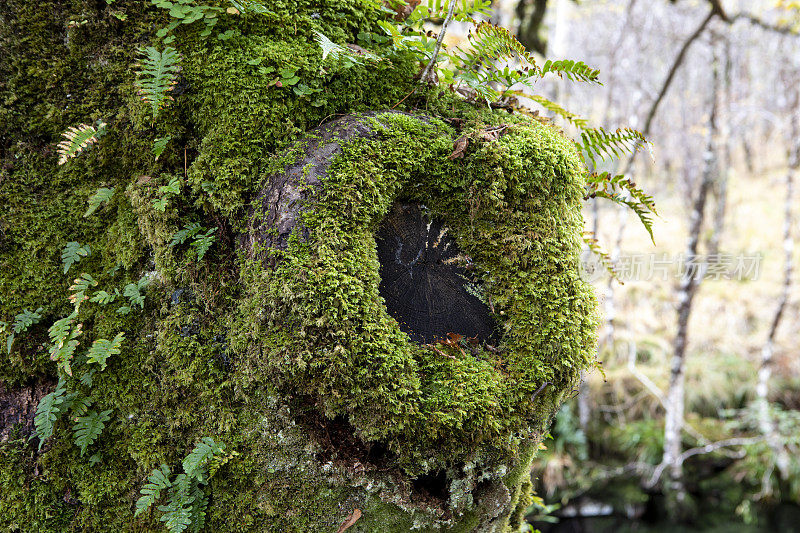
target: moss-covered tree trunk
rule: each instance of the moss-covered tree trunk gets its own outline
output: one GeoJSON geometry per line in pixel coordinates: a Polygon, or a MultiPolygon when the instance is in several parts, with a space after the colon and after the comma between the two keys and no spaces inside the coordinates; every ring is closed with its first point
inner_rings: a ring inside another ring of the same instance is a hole
{"type": "Polygon", "coordinates": [[[372,1],[270,2],[265,11],[252,2],[43,1],[9,0],[0,5],[0,309],[3,347],[0,375],[0,526],[15,531],[203,529],[273,531],[433,531],[513,531],[519,528],[530,498],[529,464],[551,417],[593,359],[595,298],[578,276],[581,181],[574,147],[551,124],[465,102],[444,90],[417,87],[418,60],[377,42],[384,13],[372,1]],[[161,110],[148,105],[135,82],[141,47],[177,48],[181,69],[161,110]],[[377,63],[325,61],[313,37],[316,30],[336,42],[357,44],[385,58],[377,63]],[[69,126],[106,124],[105,135],[60,165],[57,144],[69,126]],[[398,233],[397,212],[411,213],[409,242],[398,233]]]}

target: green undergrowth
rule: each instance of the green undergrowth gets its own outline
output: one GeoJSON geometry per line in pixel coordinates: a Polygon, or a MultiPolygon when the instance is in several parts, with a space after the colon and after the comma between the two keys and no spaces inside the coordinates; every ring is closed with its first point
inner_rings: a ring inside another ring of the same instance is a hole
{"type": "Polygon", "coordinates": [[[402,55],[379,66],[325,66],[311,36],[316,28],[338,42],[360,42],[357,35],[374,31],[380,15],[363,2],[270,2],[268,15],[223,15],[215,28],[227,38],[201,38],[193,24],[175,30],[182,69],[170,104],[155,123],[134,87],[138,47],[154,45],[155,31],[169,16],[146,1],[6,1],[0,7],[0,259],[0,320],[9,322],[24,309],[43,307],[43,319],[0,351],[0,381],[9,388],[57,381],[56,365],[49,360],[47,326],[71,312],[67,289],[75,277],[88,272],[108,292],[148,276],[144,307],[123,315],[113,307],[84,302],[78,317],[84,329],[79,350],[124,331],[125,342],[90,386],[97,411],[111,410],[111,420],[83,457],[70,437],[71,420],[61,418],[39,454],[29,428],[20,427],[0,447],[0,527],[10,531],[159,530],[156,511],[133,518],[134,505],[148,474],[164,462],[174,468],[207,435],[238,453],[209,482],[208,524],[212,530],[335,531],[355,507],[364,514],[351,531],[392,531],[485,528],[500,530],[518,523],[529,498],[528,465],[555,405],[570,392],[581,370],[593,364],[594,299],[577,274],[581,186],[574,149],[553,127],[499,111],[475,108],[447,94],[415,89],[416,62],[402,55]],[[463,250],[474,258],[505,329],[499,355],[485,351],[452,360],[411,344],[381,307],[373,231],[395,198],[422,201],[452,227],[463,250]],[[314,238],[305,243],[294,239],[277,271],[269,271],[237,254],[238,235],[246,228],[249,202],[266,176],[282,167],[292,155],[276,156],[309,130],[338,114],[395,107],[465,120],[462,133],[434,119],[428,124],[406,117],[381,118],[376,139],[346,146],[326,179],[319,205],[303,217],[314,238]],[[107,134],[75,158],[59,166],[55,147],[66,127],[103,119],[107,134]],[[357,453],[326,445],[323,426],[334,420],[359,443],[387,447],[379,469],[357,453]],[[216,240],[201,260],[190,244],[170,246],[173,234],[190,223],[216,229],[216,240]],[[464,159],[448,161],[456,137],[507,122],[509,130],[495,142],[473,142],[464,159]],[[413,480],[446,471],[442,496],[421,496],[413,480]],[[64,274],[60,254],[69,241],[91,249],[64,274]],[[86,218],[87,199],[101,187],[115,188],[111,197],[86,218]],[[282,68],[293,72],[311,92],[273,83],[282,68]],[[153,206],[174,178],[182,185],[162,211],[153,206]],[[157,161],[152,154],[153,139],[170,137],[157,161]]]}

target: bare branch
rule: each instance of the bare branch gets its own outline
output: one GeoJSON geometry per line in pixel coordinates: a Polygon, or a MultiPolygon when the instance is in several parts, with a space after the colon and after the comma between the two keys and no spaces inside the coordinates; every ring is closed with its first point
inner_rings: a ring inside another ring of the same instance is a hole
{"type": "Polygon", "coordinates": [[[685,59],[686,54],[691,45],[700,37],[712,19],[720,13],[714,8],[712,9],[701,23],[691,35],[686,39],[674,61],[670,69],[658,95],[652,104],[645,121],[643,132],[646,137],[650,132],[651,125],[660,104],[666,94],[674,79],[675,75],[685,59]]]}
{"type": "Polygon", "coordinates": [[[424,84],[431,84],[433,80],[436,70],[435,71],[438,54],[441,48],[443,40],[449,25],[453,18],[456,0],[450,0],[449,2],[447,14],[443,22],[442,27],[437,39],[436,45],[429,62],[426,66],[420,78],[420,82],[424,84]]]}
{"type": "Polygon", "coordinates": [[[746,437],[730,438],[712,443],[699,447],[692,448],[683,452],[680,458],[684,461],[690,457],[697,455],[710,453],[727,447],[744,446],[755,444],[765,440],[763,436],[756,437],[746,437]]]}
{"type": "Polygon", "coordinates": [[[732,24],[739,20],[744,20],[764,30],[785,35],[791,35],[798,36],[798,30],[792,27],[774,24],[767,22],[749,13],[740,13],[728,18],[727,21],[732,24]]]}

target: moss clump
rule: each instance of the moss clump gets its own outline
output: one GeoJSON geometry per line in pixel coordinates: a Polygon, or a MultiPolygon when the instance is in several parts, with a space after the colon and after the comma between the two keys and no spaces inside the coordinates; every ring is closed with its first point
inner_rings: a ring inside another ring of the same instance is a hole
{"type": "Polygon", "coordinates": [[[108,291],[149,275],[145,307],[126,316],[88,302],[81,307],[82,347],[124,330],[127,342],[89,388],[98,409],[112,410],[112,420],[84,458],[71,440],[70,421],[63,417],[41,453],[21,438],[0,443],[0,527],[14,531],[157,530],[160,525],[154,512],[133,520],[133,506],[147,474],[162,461],[176,467],[201,436],[212,436],[240,454],[210,481],[209,528],[263,531],[335,531],[354,507],[364,514],[352,531],[502,530],[517,523],[526,498],[529,460],[548,416],[591,359],[593,300],[576,275],[579,188],[571,146],[551,127],[472,106],[435,92],[411,93],[418,64],[410,57],[346,69],[324,64],[311,36],[316,28],[338,42],[358,42],[358,34],[373,31],[382,14],[370,2],[271,2],[272,16],[221,16],[219,31],[231,30],[230,39],[200,38],[193,24],[176,30],[184,65],[172,105],[154,124],[132,85],[138,46],[153,44],[154,29],[168,22],[167,12],[142,1],[118,0],[113,3],[8,0],[0,6],[0,202],[0,320],[8,321],[23,308],[46,307],[43,323],[20,337],[0,365],[0,378],[7,387],[23,387],[57,371],[47,356],[47,326],[70,311],[66,290],[75,275],[87,271],[108,291]],[[474,258],[506,330],[500,354],[483,352],[453,361],[409,343],[380,305],[372,231],[393,200],[400,197],[423,202],[451,225],[462,248],[474,258]],[[487,125],[512,124],[497,142],[474,144],[463,161],[447,161],[456,132],[442,122],[389,116],[371,124],[381,134],[367,142],[346,144],[327,177],[316,209],[306,211],[302,223],[311,230],[311,240],[293,239],[277,270],[238,256],[235,244],[247,225],[246,208],[265,177],[281,169],[299,150],[271,157],[334,114],[389,108],[403,100],[398,109],[425,107],[433,114],[466,120],[465,135],[487,125]],[[100,144],[60,167],[53,147],[66,127],[102,118],[110,125],[100,144]],[[189,221],[218,229],[218,240],[201,263],[189,248],[169,247],[170,236],[189,221]],[[93,252],[63,276],[59,255],[69,240],[91,246],[93,252]],[[152,208],[159,188],[175,175],[185,182],[164,213],[152,208]],[[100,186],[116,188],[112,202],[85,219],[86,199],[100,186]],[[305,95],[271,83],[280,69],[291,69],[313,92],[305,95]],[[152,139],[167,135],[172,139],[158,162],[151,156],[152,139]],[[534,401],[533,394],[545,382],[551,383],[534,401]]]}
{"type": "Polygon", "coordinates": [[[592,364],[594,336],[594,296],[578,275],[581,182],[576,158],[570,143],[551,127],[537,122],[509,124],[507,133],[494,142],[479,143],[463,160],[448,160],[456,133],[442,122],[389,113],[371,119],[377,139],[348,141],[331,164],[319,190],[302,215],[302,233],[294,233],[286,250],[262,250],[260,256],[278,254],[279,262],[275,269],[252,268],[249,284],[255,302],[246,302],[244,317],[265,315],[258,327],[245,320],[241,350],[251,347],[254,326],[266,339],[250,359],[254,374],[314,399],[329,418],[345,416],[362,440],[386,442],[406,471],[416,475],[482,454],[481,448],[502,449],[515,456],[517,444],[531,436],[550,415],[549,409],[577,381],[579,372],[592,364]],[[447,221],[463,251],[472,257],[504,331],[499,355],[485,350],[448,360],[428,347],[412,344],[385,310],[378,292],[379,279],[373,232],[396,198],[420,202],[447,221]],[[546,383],[550,385],[534,400],[534,393],[546,383]]]}

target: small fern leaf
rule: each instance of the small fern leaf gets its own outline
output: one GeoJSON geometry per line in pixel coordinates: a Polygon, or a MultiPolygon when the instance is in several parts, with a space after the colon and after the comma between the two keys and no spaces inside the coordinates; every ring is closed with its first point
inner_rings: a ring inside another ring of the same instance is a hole
{"type": "Polygon", "coordinates": [[[144,485],[140,491],[141,497],[137,500],[136,505],[135,517],[139,515],[149,508],[156,501],[160,499],[161,495],[161,491],[170,488],[172,484],[169,479],[171,473],[169,468],[166,464],[162,464],[159,469],[155,469],[148,477],[149,482],[144,485]]]}
{"type": "Polygon", "coordinates": [[[177,51],[171,47],[166,47],[162,53],[153,47],[148,47],[140,50],[143,56],[140,63],[141,68],[137,73],[136,84],[143,100],[150,104],[153,119],[155,120],[160,112],[172,98],[168,93],[173,89],[177,82],[177,74],[181,70],[178,64],[180,57],[177,51]]]}
{"type": "Polygon", "coordinates": [[[648,195],[631,180],[622,175],[613,176],[607,172],[601,173],[591,173],[587,175],[586,199],[597,197],[605,198],[620,205],[626,206],[634,211],[647,231],[652,241],[654,242],[653,225],[652,215],[658,215],[654,199],[648,195]]]}
{"type": "Polygon", "coordinates": [[[55,390],[42,398],[37,406],[34,422],[35,433],[39,440],[39,444],[38,449],[41,450],[45,440],[53,435],[54,425],[58,418],[63,414],[62,405],[65,399],[66,388],[64,382],[60,380],[57,385],[55,390]]]}
{"type": "Polygon", "coordinates": [[[581,131],[581,141],[578,145],[585,157],[595,166],[598,157],[602,160],[609,158],[619,157],[624,153],[634,153],[649,143],[642,133],[631,128],[621,128],[612,133],[602,128],[589,128],[581,131]]]}
{"type": "Polygon", "coordinates": [[[94,399],[90,396],[82,396],[78,393],[70,393],[76,395],[70,402],[69,408],[71,412],[71,416],[74,418],[78,418],[86,415],[94,401],[94,399]]]}
{"type": "Polygon", "coordinates": [[[258,14],[275,14],[267,9],[263,4],[255,0],[229,0],[231,5],[239,11],[240,13],[245,14],[252,12],[258,14]]]}
{"type": "Polygon", "coordinates": [[[216,227],[209,230],[204,234],[195,236],[193,242],[189,245],[196,249],[198,261],[201,261],[208,250],[216,239],[215,235],[212,234],[218,229],[216,227]]]}
{"type": "Polygon", "coordinates": [[[558,104],[538,95],[524,95],[524,96],[533,100],[547,110],[554,113],[564,119],[576,126],[578,128],[583,129],[588,126],[588,120],[577,115],[565,109],[558,104]]]}
{"type": "Polygon", "coordinates": [[[15,333],[19,334],[25,331],[31,326],[36,324],[41,320],[43,308],[39,307],[34,312],[24,308],[23,311],[15,316],[12,327],[15,333]]]}
{"type": "Polygon", "coordinates": [[[68,243],[62,251],[61,256],[64,274],[68,273],[69,270],[72,265],[79,262],[81,258],[89,255],[91,250],[89,246],[82,246],[77,242],[73,241],[68,243]]]}
{"type": "Polygon", "coordinates": [[[98,282],[90,275],[86,273],[82,273],[80,277],[75,279],[69,289],[72,293],[69,297],[69,299],[75,306],[77,310],[83,301],[89,299],[87,293],[90,287],[97,286],[98,282]]]}
{"type": "Polygon", "coordinates": [[[173,247],[177,245],[182,244],[189,238],[194,237],[198,233],[203,230],[202,226],[198,223],[190,223],[192,224],[187,224],[184,228],[180,230],[173,235],[169,246],[173,247]]]}
{"type": "Polygon", "coordinates": [[[197,479],[201,482],[205,482],[206,468],[216,454],[220,454],[224,453],[224,446],[218,444],[210,437],[203,437],[188,456],[183,461],[183,469],[187,477],[197,479]]]}
{"type": "MultiPolygon", "coordinates": [[[[36,324],[41,320],[43,308],[39,307],[36,311],[32,311],[25,309],[20,313],[16,315],[12,327],[12,332],[7,336],[6,345],[7,353],[10,354],[14,342],[17,335],[25,331],[31,326],[36,324]]],[[[8,323],[0,322],[0,326],[3,326],[0,331],[4,331],[8,323]]]]}
{"type": "Polygon", "coordinates": [[[49,335],[51,340],[50,355],[51,360],[56,361],[59,369],[64,371],[67,375],[72,376],[72,372],[70,362],[79,343],[76,339],[82,334],[82,325],[78,324],[73,328],[72,326],[79,313],[76,308],[70,315],[55,322],[49,329],[49,335]]]}
{"type": "Polygon", "coordinates": [[[205,528],[206,512],[209,500],[198,484],[194,484],[191,491],[192,502],[190,510],[190,515],[191,521],[190,528],[193,533],[199,533],[205,528]]]}
{"type": "Polygon", "coordinates": [[[81,457],[85,454],[87,448],[97,440],[105,427],[105,422],[109,422],[111,410],[107,410],[99,413],[96,411],[91,411],[87,416],[79,417],[76,424],[72,427],[75,433],[75,443],[81,450],[81,457]]]}
{"type": "Polygon", "coordinates": [[[599,70],[593,69],[581,61],[565,60],[552,61],[547,60],[541,70],[541,75],[543,76],[548,73],[552,73],[560,77],[565,77],[572,81],[593,82],[602,85],[599,81],[599,70]]]}
{"type": "Polygon", "coordinates": [[[153,145],[152,152],[155,157],[156,162],[164,151],[168,143],[173,137],[169,136],[159,138],[155,139],[153,145]]]}
{"type": "Polygon", "coordinates": [[[364,58],[376,62],[383,61],[383,58],[363,48],[358,47],[354,50],[348,46],[339,45],[333,42],[322,33],[313,29],[314,38],[322,51],[322,57],[323,63],[329,57],[333,60],[345,59],[350,62],[356,64],[361,64],[360,58],[364,58]]]}
{"type": "Polygon", "coordinates": [[[322,60],[325,61],[328,56],[335,60],[343,53],[344,49],[345,48],[333,42],[322,33],[316,30],[313,30],[315,40],[322,50],[322,60]]]}
{"type": "Polygon", "coordinates": [[[62,165],[72,158],[78,155],[92,144],[97,142],[100,137],[105,133],[106,124],[99,120],[97,128],[91,125],[83,124],[69,127],[67,131],[61,135],[65,138],[57,145],[57,152],[59,155],[58,165],[62,165]]]}
{"type": "Polygon", "coordinates": [[[102,306],[108,305],[108,304],[113,302],[119,295],[118,289],[115,289],[115,293],[109,293],[104,290],[96,291],[92,297],[91,296],[90,302],[97,303],[102,306]]]}
{"type": "Polygon", "coordinates": [[[102,204],[109,202],[115,192],[115,188],[99,188],[93,195],[89,197],[88,202],[89,206],[87,210],[84,214],[84,218],[89,216],[95,212],[102,204]]]}
{"type": "MultiPolygon", "coordinates": [[[[142,277],[137,283],[131,283],[125,286],[123,290],[123,296],[127,297],[131,303],[131,306],[139,305],[142,309],[144,308],[145,296],[141,294],[141,290],[147,285],[147,278],[142,277]]],[[[131,310],[129,309],[123,313],[118,310],[118,313],[125,314],[131,310]]]]}
{"type": "MultiPolygon", "coordinates": [[[[583,236],[583,240],[590,252],[597,258],[599,262],[612,278],[617,280],[621,285],[625,284],[618,278],[618,273],[611,256],[600,247],[597,240],[592,232],[584,232],[583,236]]],[[[586,272],[590,274],[594,272],[586,272]]]]}
{"type": "Polygon", "coordinates": [[[87,354],[87,359],[89,363],[95,363],[100,365],[100,370],[105,370],[106,366],[106,362],[109,357],[120,354],[120,349],[121,345],[124,340],[124,333],[120,332],[112,340],[102,339],[95,340],[92,345],[87,354]]]}
{"type": "Polygon", "coordinates": [[[182,533],[192,524],[191,513],[191,507],[183,507],[180,502],[171,502],[166,505],[159,506],[158,510],[164,513],[159,520],[164,522],[167,529],[172,533],[182,533]]]}

